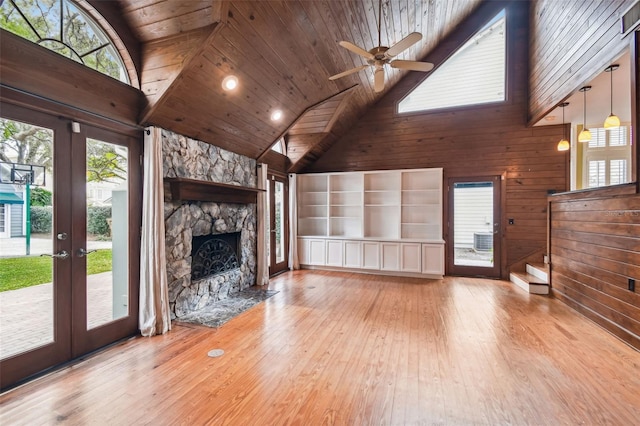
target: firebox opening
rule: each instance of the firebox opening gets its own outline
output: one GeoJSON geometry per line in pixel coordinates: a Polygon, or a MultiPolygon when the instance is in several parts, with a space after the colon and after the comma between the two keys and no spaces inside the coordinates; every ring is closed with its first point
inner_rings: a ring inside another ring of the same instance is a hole
{"type": "Polygon", "coordinates": [[[195,237],[192,238],[192,266],[191,271],[192,281],[203,279],[220,273],[240,268],[240,231],[235,233],[217,234],[213,234],[195,237]]]}

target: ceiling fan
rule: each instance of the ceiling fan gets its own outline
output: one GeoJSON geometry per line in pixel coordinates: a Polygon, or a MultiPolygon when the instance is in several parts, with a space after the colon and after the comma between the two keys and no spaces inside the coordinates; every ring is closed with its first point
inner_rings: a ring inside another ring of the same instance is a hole
{"type": "Polygon", "coordinates": [[[422,34],[418,32],[414,32],[410,34],[391,47],[382,46],[381,41],[381,22],[382,0],[379,1],[378,28],[378,46],[373,48],[368,51],[348,41],[340,41],[339,45],[365,58],[368,64],[357,67],[329,77],[329,80],[335,80],[357,72],[370,66],[374,66],[374,92],[381,92],[384,88],[384,65],[387,64],[394,68],[425,72],[432,70],[434,66],[432,63],[415,61],[401,60],[393,60],[393,58],[422,39],[422,34]]]}

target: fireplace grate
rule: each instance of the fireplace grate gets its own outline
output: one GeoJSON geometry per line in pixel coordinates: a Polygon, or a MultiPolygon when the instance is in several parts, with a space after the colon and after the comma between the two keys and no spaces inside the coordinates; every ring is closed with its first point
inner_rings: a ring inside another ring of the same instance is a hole
{"type": "Polygon", "coordinates": [[[224,239],[214,236],[202,243],[192,257],[192,280],[197,280],[206,278],[213,275],[239,268],[239,262],[237,252],[237,248],[232,246],[229,242],[224,239]]]}

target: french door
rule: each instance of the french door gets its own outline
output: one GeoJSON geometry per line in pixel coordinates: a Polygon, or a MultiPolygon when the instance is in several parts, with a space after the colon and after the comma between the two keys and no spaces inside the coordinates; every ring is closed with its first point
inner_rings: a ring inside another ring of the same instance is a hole
{"type": "Polygon", "coordinates": [[[269,205],[269,275],[272,276],[282,272],[288,270],[288,244],[289,240],[288,212],[288,182],[285,176],[269,173],[267,186],[269,205]]]}
{"type": "Polygon", "coordinates": [[[0,241],[4,282],[0,297],[0,386],[5,388],[34,375],[137,332],[140,210],[140,139],[14,106],[2,105],[3,159],[1,174],[4,191],[11,191],[23,200],[20,211],[23,232],[0,241]]]}
{"type": "Polygon", "coordinates": [[[494,278],[501,278],[501,242],[502,238],[501,221],[501,176],[481,176],[477,177],[448,178],[448,235],[446,244],[447,248],[447,271],[448,275],[471,276],[480,276],[494,278]]]}

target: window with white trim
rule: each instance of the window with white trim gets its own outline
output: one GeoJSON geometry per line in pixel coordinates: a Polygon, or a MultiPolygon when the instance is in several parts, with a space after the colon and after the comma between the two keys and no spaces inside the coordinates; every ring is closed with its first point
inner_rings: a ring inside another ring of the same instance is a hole
{"type": "Polygon", "coordinates": [[[603,128],[590,128],[592,140],[584,145],[583,166],[583,188],[592,188],[627,183],[631,181],[631,161],[630,126],[620,126],[619,128],[607,130],[603,128]]]}
{"type": "Polygon", "coordinates": [[[455,53],[436,69],[398,104],[398,113],[404,113],[505,101],[506,97],[506,25],[505,10],[497,15],[455,53]]]}

